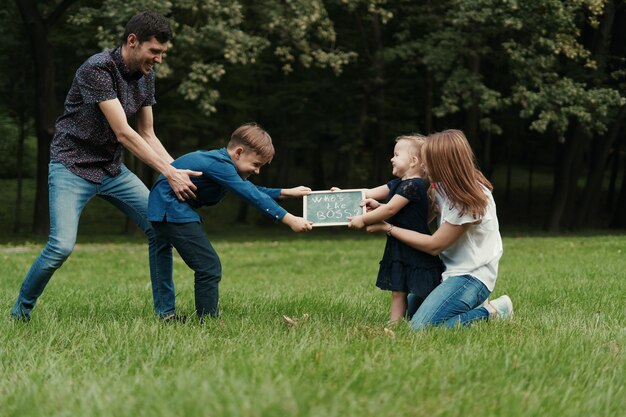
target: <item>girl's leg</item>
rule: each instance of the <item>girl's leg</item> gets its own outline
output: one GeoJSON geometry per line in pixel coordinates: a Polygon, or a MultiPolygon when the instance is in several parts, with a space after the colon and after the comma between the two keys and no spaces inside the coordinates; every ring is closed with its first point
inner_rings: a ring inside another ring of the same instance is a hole
{"type": "Polygon", "coordinates": [[[407,308],[407,293],[398,291],[392,291],[392,298],[390,310],[390,323],[395,323],[403,319],[405,316],[407,308]]]}
{"type": "Polygon", "coordinates": [[[108,177],[99,188],[99,196],[108,201],[125,213],[148,237],[148,247],[150,274],[155,311],[158,316],[165,317],[175,313],[175,291],[173,277],[172,245],[166,240],[157,238],[147,217],[148,199],[149,191],[140,179],[123,165],[121,173],[115,177],[108,177]]]}
{"type": "Polygon", "coordinates": [[[458,325],[467,325],[476,320],[484,320],[489,317],[489,313],[481,304],[489,296],[490,292],[482,282],[470,275],[462,275],[448,278],[432,291],[414,315],[411,321],[411,327],[415,330],[425,329],[431,326],[439,326],[452,327],[458,325]]]}
{"type": "Polygon", "coordinates": [[[54,273],[70,255],[75,245],[79,220],[82,211],[87,203],[96,194],[96,185],[77,176],[60,163],[52,161],[49,165],[48,185],[49,190],[50,233],[48,242],[29,270],[21,286],[17,301],[12,309],[12,315],[19,319],[29,319],[31,311],[54,273]]]}
{"type": "Polygon", "coordinates": [[[158,233],[166,235],[178,252],[183,260],[196,273],[194,282],[196,311],[199,318],[209,315],[213,317],[218,315],[219,283],[221,279],[221,264],[218,256],[205,233],[201,223],[152,223],[158,233]]]}

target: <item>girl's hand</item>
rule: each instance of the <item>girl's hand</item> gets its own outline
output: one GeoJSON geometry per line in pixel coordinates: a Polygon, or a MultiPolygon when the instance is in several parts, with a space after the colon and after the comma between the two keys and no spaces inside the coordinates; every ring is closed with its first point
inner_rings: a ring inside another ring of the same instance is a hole
{"type": "Polygon", "coordinates": [[[389,228],[389,223],[385,222],[375,223],[377,224],[368,225],[365,230],[369,233],[386,233],[389,228]]]}
{"type": "Polygon", "coordinates": [[[365,227],[365,224],[363,220],[363,216],[355,216],[353,217],[348,217],[349,221],[350,221],[348,225],[349,228],[361,229],[365,227]]]}
{"type": "Polygon", "coordinates": [[[362,200],[360,204],[361,207],[365,206],[366,210],[366,212],[368,212],[377,208],[382,204],[376,200],[372,198],[367,198],[363,200],[362,200]]]}
{"type": "Polygon", "coordinates": [[[332,187],[331,186],[330,191],[334,192],[339,191],[340,191],[342,190],[338,187],[332,187]]]}
{"type": "Polygon", "coordinates": [[[307,195],[311,193],[311,188],[304,186],[299,186],[294,188],[286,189],[282,189],[281,192],[281,196],[288,197],[299,197],[307,195]]]}

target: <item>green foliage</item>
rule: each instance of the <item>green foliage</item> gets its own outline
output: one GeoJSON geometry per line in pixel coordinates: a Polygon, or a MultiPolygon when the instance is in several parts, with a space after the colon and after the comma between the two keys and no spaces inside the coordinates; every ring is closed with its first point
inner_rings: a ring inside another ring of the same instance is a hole
{"type": "Polygon", "coordinates": [[[76,24],[85,25],[102,22],[97,33],[102,45],[110,47],[116,43],[126,21],[136,11],[149,9],[158,11],[169,17],[175,34],[168,60],[159,67],[159,75],[163,77],[174,75],[179,82],[177,90],[184,99],[195,102],[205,117],[216,112],[216,103],[220,97],[218,82],[233,67],[254,64],[264,50],[271,47],[275,56],[282,64],[282,71],[287,74],[294,70],[293,65],[296,60],[305,68],[311,67],[330,68],[337,74],[355,57],[354,53],[342,51],[334,46],[336,39],[333,26],[322,1],[247,1],[187,0],[170,3],[147,0],[129,3],[122,0],[106,0],[100,8],[83,8],[70,19],[76,24]]]}
{"type": "Polygon", "coordinates": [[[520,115],[531,120],[530,128],[543,133],[550,129],[562,136],[574,119],[578,120],[592,133],[604,133],[619,107],[625,104],[624,92],[608,86],[598,87],[589,82],[590,77],[598,77],[592,51],[584,43],[581,33],[585,23],[595,27],[604,10],[605,1],[572,1],[546,0],[527,2],[492,0],[465,1],[461,0],[439,1],[436,6],[415,6],[416,10],[398,18],[405,19],[398,34],[401,44],[395,47],[395,56],[402,59],[414,58],[434,76],[439,88],[438,104],[434,110],[436,116],[441,118],[477,106],[482,116],[482,130],[500,134],[502,130],[493,117],[515,105],[521,109],[520,115]],[[411,37],[409,26],[419,27],[411,37]]]}
{"type": "MultiPolygon", "coordinates": [[[[385,333],[390,295],[373,287],[378,263],[385,238],[358,233],[321,235],[315,231],[304,236],[288,235],[273,237],[212,236],[212,240],[223,261],[224,277],[220,285],[222,317],[201,325],[195,319],[184,325],[165,326],[153,319],[146,244],[81,244],[47,287],[29,324],[0,319],[0,408],[5,416],[48,416],[73,415],[106,416],[371,416],[424,415],[456,417],[475,415],[517,417],[538,416],[621,416],[625,407],[626,317],[623,305],[626,236],[504,237],[505,252],[494,297],[507,292],[513,299],[516,314],[512,321],[481,323],[469,328],[412,333],[404,323],[385,333]],[[285,327],[281,315],[301,320],[296,327],[285,327]]],[[[0,247],[0,300],[10,307],[24,274],[41,247],[26,245],[18,247],[0,247]]],[[[189,315],[193,310],[193,274],[179,258],[175,258],[178,311],[189,315]]]]}

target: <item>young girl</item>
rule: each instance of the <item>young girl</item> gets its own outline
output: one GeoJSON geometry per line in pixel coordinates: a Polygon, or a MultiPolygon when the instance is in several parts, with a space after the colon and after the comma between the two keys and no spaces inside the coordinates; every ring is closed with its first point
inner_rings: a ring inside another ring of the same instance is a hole
{"type": "MultiPolygon", "coordinates": [[[[370,211],[363,215],[352,217],[348,227],[361,228],[369,224],[375,224],[387,219],[390,230],[395,226],[422,233],[429,234],[428,222],[429,200],[427,195],[428,185],[422,178],[422,166],[419,156],[424,139],[416,136],[400,136],[396,141],[392,162],[392,174],[398,178],[384,185],[366,191],[366,203],[370,211]],[[387,204],[380,204],[376,200],[383,200],[387,196],[387,204]]],[[[432,290],[440,283],[442,268],[439,258],[412,248],[393,237],[389,234],[381,262],[376,285],[383,290],[390,290],[392,294],[390,313],[390,323],[396,323],[407,314],[407,294],[412,293],[412,299],[410,316],[432,290]]]]}
{"type": "Polygon", "coordinates": [[[430,293],[413,316],[411,322],[412,328],[416,330],[438,325],[449,327],[461,324],[466,325],[478,320],[512,317],[514,307],[509,297],[504,295],[483,305],[494,288],[497,276],[499,260],[503,252],[495,204],[492,194],[492,185],[474,165],[474,155],[464,134],[458,130],[448,130],[428,136],[421,153],[428,177],[435,185],[435,192],[439,213],[439,227],[433,235],[383,223],[367,227],[368,232],[386,232],[391,236],[417,250],[440,256],[445,266],[442,283],[430,293]]]}

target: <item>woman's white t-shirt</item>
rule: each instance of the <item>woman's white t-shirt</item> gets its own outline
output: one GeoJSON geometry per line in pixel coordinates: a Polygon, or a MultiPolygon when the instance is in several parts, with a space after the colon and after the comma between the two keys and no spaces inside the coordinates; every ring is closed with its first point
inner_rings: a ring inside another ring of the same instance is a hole
{"type": "Polygon", "coordinates": [[[441,252],[440,256],[446,268],[442,276],[444,280],[450,276],[471,275],[480,280],[492,292],[497,278],[499,260],[502,256],[503,250],[496,210],[496,206],[492,194],[487,188],[483,187],[484,192],[488,197],[489,202],[485,214],[482,218],[476,218],[469,212],[460,217],[460,210],[452,205],[448,198],[436,187],[436,200],[440,210],[439,225],[445,222],[455,225],[472,224],[464,234],[452,245],[441,252]]]}

